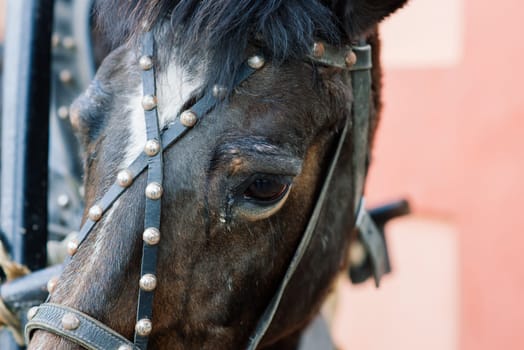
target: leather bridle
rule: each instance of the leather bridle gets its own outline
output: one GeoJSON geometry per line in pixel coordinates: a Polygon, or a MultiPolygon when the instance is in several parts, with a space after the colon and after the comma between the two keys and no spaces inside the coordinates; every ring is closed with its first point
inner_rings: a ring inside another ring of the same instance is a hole
{"type": "MultiPolygon", "coordinates": [[[[104,214],[141,173],[147,170],[146,200],[141,273],[134,341],[132,342],[95,319],[75,309],[47,302],[30,310],[25,331],[27,340],[38,329],[53,333],[88,349],[97,350],[146,350],[153,326],[152,315],[154,291],[157,285],[156,273],[158,245],[161,239],[160,226],[163,173],[163,152],[179,140],[224,98],[224,89],[216,86],[208,91],[189,109],[184,111],[163,131],[159,129],[155,77],[154,37],[150,31],[143,35],[143,51],[138,63],[142,70],[143,92],[143,104],[147,134],[147,140],[144,152],[137,157],[128,168],[119,172],[114,183],[99,201],[89,209],[87,219],[81,228],[77,242],[70,245],[70,256],[66,263],[71,259],[104,214]]],[[[315,63],[350,70],[354,97],[351,118],[346,118],[342,131],[318,198],[304,233],[279,287],[260,319],[248,342],[247,349],[253,350],[257,348],[272,322],[286,288],[307,249],[315,231],[335,172],[337,168],[351,166],[353,171],[354,207],[358,209],[356,215],[356,225],[374,263],[375,278],[377,282],[386,271],[386,262],[381,262],[381,252],[383,242],[380,234],[364,207],[363,186],[367,170],[369,123],[371,96],[371,47],[363,42],[354,46],[334,47],[317,41],[307,58],[315,63]],[[342,152],[347,147],[353,147],[352,164],[340,164],[339,159],[342,152]]],[[[237,87],[265,65],[265,59],[261,54],[249,58],[243,63],[235,77],[233,87],[237,87]]]]}

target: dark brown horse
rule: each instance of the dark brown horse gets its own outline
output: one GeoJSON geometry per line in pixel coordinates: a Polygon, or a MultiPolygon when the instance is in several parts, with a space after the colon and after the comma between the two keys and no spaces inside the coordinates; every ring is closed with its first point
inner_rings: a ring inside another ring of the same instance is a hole
{"type": "MultiPolygon", "coordinates": [[[[353,97],[349,72],[341,68],[318,64],[305,58],[316,39],[340,47],[365,38],[373,47],[373,88],[370,139],[375,129],[380,102],[380,71],[376,23],[404,4],[406,0],[285,0],[259,1],[247,0],[185,1],[105,0],[98,3],[99,19],[119,47],[105,59],[88,91],[73,104],[73,119],[85,147],[85,181],[87,209],[102,198],[120,170],[125,168],[143,151],[146,138],[142,101],[139,34],[145,26],[153,28],[158,66],[156,78],[160,127],[165,128],[215,84],[231,90],[227,98],[207,114],[190,132],[164,153],[164,188],[161,223],[162,240],[158,254],[158,282],[153,307],[153,328],[149,344],[151,349],[243,349],[283,277],[308,222],[342,129],[351,114],[353,97]],[[262,49],[267,59],[265,66],[236,87],[233,81],[243,60],[262,49]]],[[[49,301],[81,310],[131,340],[135,326],[145,201],[143,193],[147,176],[143,173],[103,216],[64,271],[49,301]]],[[[313,239],[288,287],[260,349],[295,349],[301,332],[316,315],[339,270],[346,267],[346,256],[356,212],[350,171],[339,171],[331,185],[313,239]]],[[[28,349],[75,349],[79,347],[54,334],[36,330],[28,349]]],[[[351,162],[351,149],[345,149],[339,161],[351,162]]]]}

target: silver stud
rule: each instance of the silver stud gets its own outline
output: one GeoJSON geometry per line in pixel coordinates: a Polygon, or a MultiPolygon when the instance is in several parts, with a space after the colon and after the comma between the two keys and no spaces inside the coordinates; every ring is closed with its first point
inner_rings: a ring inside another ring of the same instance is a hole
{"type": "Polygon", "coordinates": [[[57,203],[60,208],[66,208],[70,205],[71,201],[68,195],[66,194],[62,194],[57,197],[57,203]]]}
{"type": "Polygon", "coordinates": [[[224,99],[226,96],[228,91],[226,87],[221,85],[220,85],[217,84],[213,86],[212,92],[213,96],[217,99],[224,99]]]}
{"type": "Polygon", "coordinates": [[[261,68],[265,65],[265,61],[264,57],[257,55],[253,56],[248,59],[248,64],[251,68],[255,69],[259,69],[261,68]]]}
{"type": "Polygon", "coordinates": [[[61,42],[61,38],[59,34],[58,33],[54,33],[51,39],[52,47],[55,48],[59,46],[61,42]]]}
{"type": "Polygon", "coordinates": [[[119,171],[117,175],[117,181],[118,185],[124,188],[129,187],[133,182],[133,175],[130,170],[126,169],[119,171]]]}
{"type": "Polygon", "coordinates": [[[102,217],[103,211],[102,207],[99,205],[93,205],[89,210],[88,215],[89,219],[90,219],[93,221],[98,221],[102,217]]]}
{"type": "Polygon", "coordinates": [[[351,67],[356,64],[357,60],[357,56],[356,55],[353,51],[350,51],[346,54],[345,61],[347,67],[351,67]]]}
{"type": "Polygon", "coordinates": [[[321,58],[324,55],[325,51],[325,47],[323,43],[321,42],[315,42],[313,46],[313,48],[312,52],[313,56],[317,58],[321,58]]]}
{"type": "Polygon", "coordinates": [[[156,228],[147,228],[143,233],[143,241],[149,245],[157,245],[160,241],[160,231],[156,228]]]}
{"type": "Polygon", "coordinates": [[[133,350],[133,348],[129,345],[120,345],[117,350],[133,350]]]}
{"type": "Polygon", "coordinates": [[[62,119],[67,119],[69,116],[69,108],[66,106],[62,106],[58,108],[57,113],[58,117],[62,119]]]}
{"type": "Polygon", "coordinates": [[[157,105],[157,100],[156,96],[150,95],[145,95],[142,100],[142,106],[144,110],[149,111],[155,109],[157,105]]]}
{"type": "Polygon", "coordinates": [[[66,49],[70,50],[74,49],[76,45],[75,41],[73,37],[68,36],[63,38],[62,44],[66,49]]]}
{"type": "Polygon", "coordinates": [[[39,308],[36,306],[31,308],[30,308],[27,313],[27,318],[28,320],[32,320],[36,315],[36,312],[37,314],[39,308]]]}
{"type": "Polygon", "coordinates": [[[153,183],[148,184],[145,191],[146,197],[153,200],[157,200],[161,198],[163,191],[162,185],[156,182],[151,182],[153,183]]]}
{"type": "Polygon", "coordinates": [[[65,84],[71,83],[73,79],[73,75],[71,71],[66,69],[60,71],[59,76],[60,81],[65,84]]]}
{"type": "Polygon", "coordinates": [[[155,290],[157,285],[157,279],[155,275],[151,274],[146,274],[140,278],[139,284],[141,289],[147,292],[151,292],[155,290]]]}
{"type": "Polygon", "coordinates": [[[183,125],[187,127],[192,127],[196,124],[197,120],[197,117],[195,113],[190,110],[185,110],[180,116],[180,121],[182,124],[183,125]]]}
{"type": "Polygon", "coordinates": [[[67,251],[70,256],[73,256],[78,250],[79,244],[78,240],[74,239],[73,239],[68,242],[67,243],[67,251]]]}
{"type": "Polygon", "coordinates": [[[81,127],[82,123],[82,118],[80,112],[78,108],[71,108],[69,112],[69,119],[72,127],[75,131],[79,131],[81,127]]]}
{"type": "Polygon", "coordinates": [[[144,148],[144,152],[149,156],[151,157],[155,156],[160,152],[161,146],[159,141],[155,139],[152,139],[147,141],[144,148]]]}
{"type": "Polygon", "coordinates": [[[70,313],[66,313],[61,319],[62,327],[67,330],[71,331],[77,329],[80,325],[80,321],[74,314],[70,313]]]}
{"type": "Polygon", "coordinates": [[[139,62],[140,68],[143,70],[150,70],[153,66],[153,61],[151,56],[150,56],[145,55],[140,57],[139,62]]]}
{"type": "Polygon", "coordinates": [[[145,337],[150,335],[152,330],[152,324],[151,320],[145,318],[140,320],[136,323],[135,328],[136,333],[140,336],[145,337]]]}
{"type": "Polygon", "coordinates": [[[50,294],[52,294],[56,288],[57,283],[59,278],[58,276],[53,276],[47,283],[47,289],[50,294]]]}

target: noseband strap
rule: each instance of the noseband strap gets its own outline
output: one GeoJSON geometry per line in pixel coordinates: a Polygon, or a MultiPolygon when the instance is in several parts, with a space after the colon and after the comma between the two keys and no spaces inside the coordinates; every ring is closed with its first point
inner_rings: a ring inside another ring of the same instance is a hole
{"type": "Polygon", "coordinates": [[[39,307],[26,328],[27,334],[38,329],[45,330],[54,334],[65,338],[88,349],[141,350],[127,339],[112,330],[99,321],[91,317],[72,308],[60,305],[49,303],[45,303],[39,307]]]}

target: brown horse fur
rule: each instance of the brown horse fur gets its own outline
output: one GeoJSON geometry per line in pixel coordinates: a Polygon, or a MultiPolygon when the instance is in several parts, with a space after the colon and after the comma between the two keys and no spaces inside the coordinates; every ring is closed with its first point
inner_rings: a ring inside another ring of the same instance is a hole
{"type": "MultiPolygon", "coordinates": [[[[176,144],[165,152],[165,178],[158,269],[159,285],[155,294],[153,317],[154,326],[150,341],[150,349],[242,349],[281,280],[307,223],[343,122],[350,115],[352,98],[349,72],[317,65],[289,56],[275,62],[269,61],[265,67],[239,86],[224,103],[205,116],[198,125],[176,144]],[[259,175],[292,185],[284,204],[269,217],[258,219],[246,215],[246,210],[256,213],[261,209],[242,196],[244,185],[259,175]]],[[[145,177],[143,173],[98,224],[64,271],[51,298],[51,302],[73,307],[94,317],[128,338],[132,338],[135,321],[143,225],[145,177]]],[[[125,156],[123,150],[131,142],[129,97],[131,87],[140,85],[140,73],[137,62],[140,48],[130,41],[107,56],[88,91],[76,101],[74,106],[80,117],[80,133],[85,146],[85,180],[87,208],[101,198],[114,179],[125,156]]],[[[266,349],[295,349],[300,333],[318,311],[338,272],[346,266],[346,252],[354,221],[350,173],[339,171],[335,176],[319,224],[309,248],[287,289],[278,312],[261,346],[266,349]]],[[[375,23],[404,3],[396,0],[369,1],[326,1],[324,5],[331,10],[344,6],[338,26],[351,35],[365,34],[374,48],[373,99],[375,112],[380,108],[380,71],[375,23]]],[[[43,331],[37,331],[28,349],[78,349],[72,343],[43,331]]],[[[344,150],[341,161],[351,162],[351,150],[344,150]]],[[[141,0],[116,2],[115,8],[125,3],[147,5],[141,0]]],[[[252,47],[248,45],[241,56],[246,57],[252,47]]],[[[289,1],[300,10],[301,1],[289,1]]],[[[376,126],[377,114],[372,113],[372,123],[376,126]]],[[[163,1],[147,1],[160,7],[163,1]]],[[[208,72],[207,80],[219,77],[208,72]]],[[[341,35],[339,40],[344,43],[349,39],[341,35]]]]}

